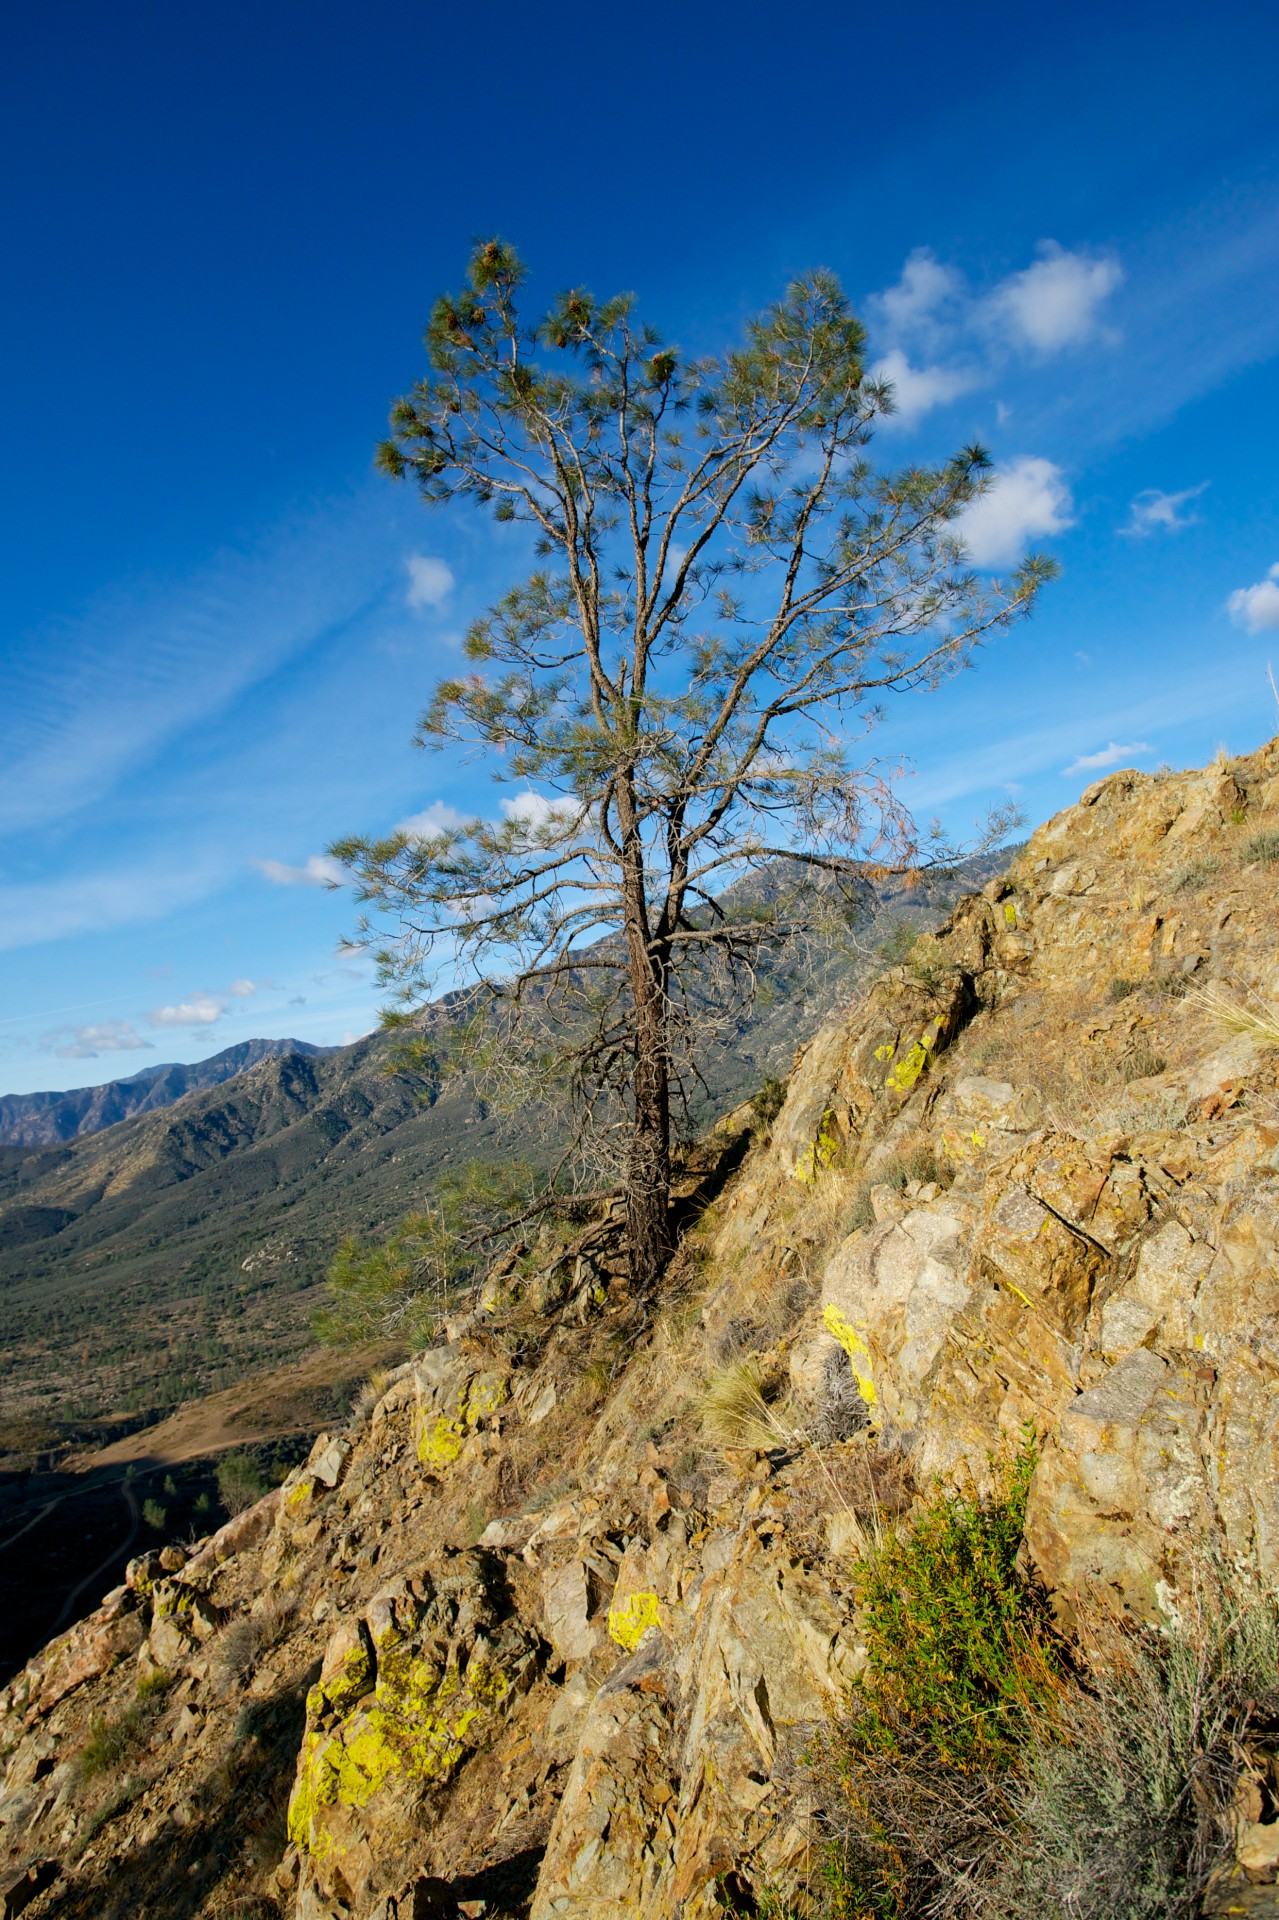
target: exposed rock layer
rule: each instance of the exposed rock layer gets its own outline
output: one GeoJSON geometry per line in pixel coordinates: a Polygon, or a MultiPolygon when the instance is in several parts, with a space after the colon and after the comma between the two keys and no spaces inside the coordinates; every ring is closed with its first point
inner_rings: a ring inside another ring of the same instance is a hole
{"type": "MultiPolygon", "coordinates": [[[[1279,826],[1279,745],[1186,777],[1116,774],[1035,835],[1004,880],[990,884],[804,1052],[770,1136],[757,1139],[681,1249],[660,1302],[630,1299],[615,1222],[597,1222],[568,1247],[497,1273],[446,1341],[392,1379],[344,1435],[324,1435],[288,1484],[180,1564],[134,1563],[128,1586],[41,1655],[0,1698],[1,1819],[12,1872],[60,1873],[27,1907],[34,1916],[272,1911],[312,1920],[407,1920],[409,1914],[531,1914],[535,1920],[711,1915],[766,1889],[802,1904],[811,1852],[801,1751],[863,1662],[850,1571],[874,1492],[891,1512],[936,1480],[989,1474],[991,1457],[1031,1425],[1043,1439],[1027,1538],[1066,1616],[1081,1584],[1098,1583],[1139,1614],[1170,1604],[1195,1553],[1279,1572],[1279,1052],[1263,1031],[1223,1032],[1200,984],[1273,1017],[1279,990],[1272,832],[1279,826]],[[761,1453],[706,1451],[698,1436],[700,1383],[741,1353],[788,1387],[787,1428],[829,1437],[833,1383],[849,1437],[761,1453]],[[105,1790],[71,1765],[93,1719],[117,1727],[147,1673],[160,1705],[105,1790]]],[[[712,1140],[689,1178],[710,1192],[736,1157],[744,1113],[712,1140]]]]}

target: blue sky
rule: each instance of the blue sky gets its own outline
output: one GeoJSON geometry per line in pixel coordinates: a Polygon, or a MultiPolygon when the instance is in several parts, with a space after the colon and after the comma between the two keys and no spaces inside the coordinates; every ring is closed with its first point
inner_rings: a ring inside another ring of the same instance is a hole
{"type": "Polygon", "coordinates": [[[1279,668],[1279,527],[1274,474],[1279,397],[1279,15],[1269,6],[916,7],[687,5],[677,12],[365,5],[91,5],[8,8],[0,34],[0,178],[8,281],[0,315],[7,458],[0,467],[0,1092],[83,1084],[264,1034],[337,1042],[373,1024],[377,998],[365,967],[336,951],[352,906],[320,885],[323,847],[339,832],[382,828],[434,805],[494,809],[484,772],[413,752],[411,724],[467,623],[519,570],[519,539],[474,519],[438,517],[370,472],[389,401],[419,373],[421,322],[476,236],[498,230],[523,250],[539,290],[632,288],[667,335],[691,350],[721,344],[797,270],[824,263],[845,279],[902,405],[879,447],[887,462],[929,456],[978,436],[1001,475],[971,532],[975,558],[996,569],[1028,542],[1054,551],[1063,570],[1035,620],[981,653],[974,671],[892,715],[882,745],[914,759],[908,797],[958,830],[1011,791],[1037,822],[1112,764],[1185,764],[1252,747],[1279,727],[1266,664],[1279,668]]]}

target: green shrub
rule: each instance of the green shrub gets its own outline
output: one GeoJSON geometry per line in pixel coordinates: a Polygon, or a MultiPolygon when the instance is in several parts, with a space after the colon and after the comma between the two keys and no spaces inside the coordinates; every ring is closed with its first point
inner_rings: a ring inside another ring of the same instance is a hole
{"type": "Polygon", "coordinates": [[[143,1503],[141,1511],[144,1523],[154,1530],[160,1532],[164,1531],[167,1521],[167,1510],[153,1498],[147,1498],[143,1503]]]}
{"type": "Polygon", "coordinates": [[[1105,996],[1106,1000],[1111,1003],[1117,1003],[1130,996],[1136,989],[1139,983],[1132,979],[1122,976],[1116,976],[1110,980],[1107,986],[1105,996]]]}
{"type": "Polygon", "coordinates": [[[1279,864],[1279,830],[1267,829],[1254,836],[1248,843],[1245,850],[1245,858],[1268,866],[1279,864]]]}
{"type": "Polygon", "coordinates": [[[1170,885],[1173,892],[1194,890],[1205,885],[1217,872],[1220,864],[1217,855],[1208,853],[1184,865],[1173,875],[1170,885]]]}
{"type": "Polygon", "coordinates": [[[767,1076],[752,1100],[752,1106],[757,1122],[762,1126],[767,1126],[778,1116],[785,1102],[787,1090],[785,1082],[773,1076],[767,1076]]]}
{"type": "Polygon", "coordinates": [[[835,1725],[814,1765],[828,1798],[827,1909],[841,1920],[893,1920],[944,1912],[947,1885],[984,1874],[1005,1833],[1006,1782],[1030,1739],[1034,1718],[1048,1712],[1062,1682],[1065,1661],[1043,1592],[1020,1566],[1026,1499],[1038,1453],[1029,1435],[986,1498],[967,1491],[941,1494],[919,1513],[909,1531],[893,1534],[869,1564],[861,1605],[869,1665],[844,1718],[835,1725]]]}
{"type": "Polygon", "coordinates": [[[1018,1566],[1027,1495],[1038,1452],[1028,1438],[993,1493],[985,1500],[970,1493],[945,1494],[923,1510],[908,1534],[892,1536],[871,1565],[864,1594],[865,1627],[870,1676],[849,1736],[871,1749],[894,1752],[900,1728],[911,1727],[924,1736],[947,1765],[1008,1765],[1026,1737],[1029,1710],[1049,1699],[1059,1665],[1045,1601],[1018,1566]]]}
{"type": "Polygon", "coordinates": [[[86,1782],[116,1770],[137,1751],[152,1728],[160,1699],[157,1693],[141,1697],[137,1703],[112,1720],[97,1716],[91,1720],[89,1738],[78,1754],[76,1764],[79,1777],[86,1782]]]}
{"type": "Polygon", "coordinates": [[[243,1453],[230,1453],[217,1464],[216,1475],[220,1500],[229,1515],[234,1516],[256,1503],[267,1491],[257,1463],[250,1454],[243,1453]]]}
{"type": "Polygon", "coordinates": [[[920,937],[919,930],[908,924],[901,924],[881,943],[878,950],[880,959],[886,969],[903,963],[920,937]]]}
{"type": "Polygon", "coordinates": [[[1187,1575],[1174,1612],[1157,1629],[1115,1614],[1101,1596],[1077,1595],[1078,1635],[1068,1649],[1053,1628],[1043,1595],[1020,1569],[1021,1532],[1034,1451],[1026,1444],[988,1500],[954,1493],[931,1502],[907,1534],[894,1537],[870,1567],[863,1601],[869,1667],[848,1712],[810,1761],[825,1807],[824,1912],[845,1920],[1195,1920],[1215,1875],[1232,1859],[1240,1773],[1271,1749],[1279,1716],[1279,1595],[1209,1561],[1187,1575]]]}
{"type": "Polygon", "coordinates": [[[1188,977],[1177,971],[1153,973],[1145,983],[1148,990],[1170,999],[1178,999],[1184,997],[1189,990],[1190,984],[1188,977]]]}

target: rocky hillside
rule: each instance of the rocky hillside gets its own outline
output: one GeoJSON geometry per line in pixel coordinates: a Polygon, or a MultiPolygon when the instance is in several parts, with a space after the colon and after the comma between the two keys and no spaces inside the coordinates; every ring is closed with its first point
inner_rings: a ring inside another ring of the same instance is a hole
{"type": "MultiPolygon", "coordinates": [[[[0,1456],[40,1425],[48,1448],[67,1425],[120,1414],[148,1418],[302,1353],[317,1292],[342,1235],[383,1233],[430,1192],[442,1174],[474,1161],[555,1157],[539,1123],[499,1122],[463,1083],[439,1087],[438,1074],[390,1072],[393,1037],[379,1033],[343,1049],[295,1051],[261,1059],[226,1082],[76,1139],[35,1147],[0,1146],[0,1456]]],[[[766,990],[741,1026],[705,1047],[703,1120],[728,1111],[768,1075],[785,1071],[797,1039],[806,1037],[878,960],[878,946],[898,925],[933,925],[959,887],[952,876],[925,889],[869,883],[849,937],[801,968],[797,955],[763,971],[766,990]]]]}
{"type": "MultiPolygon", "coordinates": [[[[436,1346],[370,1389],[346,1429],[323,1435],[286,1484],[197,1547],[139,1561],[94,1614],[45,1649],[0,1696],[8,1912],[51,1917],[289,1915],[298,1920],[408,1920],[409,1915],[583,1920],[819,1911],[814,1785],[805,1757],[867,1667],[866,1569],[885,1530],[905,1528],[940,1480],[982,1490],[1027,1429],[1040,1435],[1024,1537],[1065,1629],[1089,1593],[1140,1619],[1176,1617],[1204,1564],[1279,1574],[1279,741],[1248,759],[1185,775],[1114,774],[1036,834],[1005,876],[974,895],[802,1053],[776,1117],[739,1109],[686,1168],[683,1243],[658,1300],[630,1297],[616,1223],[604,1218],[565,1245],[533,1247],[494,1276],[436,1346]],[[774,1427],[723,1446],[725,1381],[760,1381],[774,1427]]],[[[1237,1872],[1223,1912],[1271,1913],[1279,1844],[1272,1784],[1237,1799],[1237,1872]]]]}
{"type": "Polygon", "coordinates": [[[150,1066],[131,1076],[90,1087],[62,1091],[0,1096],[0,1146],[48,1145],[102,1130],[138,1113],[168,1107],[189,1093],[220,1085],[263,1059],[295,1054],[313,1058],[334,1050],[291,1039],[250,1039],[195,1064],[167,1063],[150,1066]]]}

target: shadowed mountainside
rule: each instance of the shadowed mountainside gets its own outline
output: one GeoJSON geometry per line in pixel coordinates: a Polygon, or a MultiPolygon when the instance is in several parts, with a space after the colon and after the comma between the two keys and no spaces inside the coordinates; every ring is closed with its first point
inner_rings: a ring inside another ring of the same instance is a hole
{"type": "MultiPolygon", "coordinates": [[[[441,1175],[476,1160],[518,1157],[542,1163],[550,1152],[538,1118],[497,1119],[463,1082],[441,1084],[434,1071],[388,1072],[394,1037],[376,1034],[347,1048],[265,1057],[226,1083],[72,1141],[0,1149],[0,1449],[40,1447],[39,1426],[123,1414],[149,1417],[297,1354],[308,1344],[308,1318],[336,1244],[346,1233],[375,1234],[428,1197],[441,1175]]],[[[969,864],[948,882],[912,889],[894,881],[865,886],[851,942],[831,949],[817,968],[786,958],[763,974],[764,988],[750,1014],[706,1050],[704,1095],[691,1123],[702,1127],[752,1093],[768,1074],[788,1071],[794,1049],[880,962],[877,949],[897,925],[931,923],[962,888],[980,882],[1008,855],[969,864]]]]}
{"type": "Polygon", "coordinates": [[[32,1146],[57,1143],[99,1131],[137,1114],[170,1106],[189,1093],[221,1085],[263,1059],[293,1053],[315,1058],[335,1050],[288,1038],[282,1039],[249,1039],[194,1064],[166,1063],[149,1066],[130,1076],[94,1086],[69,1090],[0,1096],[0,1145],[32,1146]]]}

